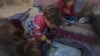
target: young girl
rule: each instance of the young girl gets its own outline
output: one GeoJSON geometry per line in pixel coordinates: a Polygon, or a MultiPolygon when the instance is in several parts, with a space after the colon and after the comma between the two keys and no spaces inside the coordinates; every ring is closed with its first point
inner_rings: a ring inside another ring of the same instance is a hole
{"type": "Polygon", "coordinates": [[[73,23],[77,21],[77,20],[74,16],[74,0],[58,0],[56,6],[57,4],[58,9],[59,8],[62,13],[63,17],[67,19],[70,23],[73,23]]]}
{"type": "Polygon", "coordinates": [[[62,20],[61,14],[59,10],[56,6],[52,5],[51,5],[47,7],[46,7],[43,12],[43,14],[33,16],[32,18],[28,19],[27,23],[28,21],[28,34],[32,37],[29,39],[32,39],[34,35],[35,39],[37,39],[42,41],[51,42],[45,37],[47,36],[43,34],[45,33],[43,33],[46,28],[50,28],[48,29],[52,28],[52,25],[58,26],[58,28],[62,20]]]}

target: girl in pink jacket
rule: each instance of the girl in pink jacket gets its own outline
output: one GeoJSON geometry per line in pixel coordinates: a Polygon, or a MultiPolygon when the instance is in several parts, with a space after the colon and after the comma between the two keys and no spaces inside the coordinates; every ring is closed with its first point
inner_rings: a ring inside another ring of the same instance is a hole
{"type": "MultiPolygon", "coordinates": [[[[62,21],[62,18],[61,13],[57,7],[53,5],[49,5],[51,6],[46,7],[43,12],[44,13],[40,15],[36,15],[28,19],[27,24],[27,29],[25,29],[29,31],[27,32],[30,37],[29,40],[33,40],[34,38],[41,41],[46,41],[47,43],[51,43],[51,42],[46,36],[43,32],[44,32],[46,28],[47,28],[51,29],[53,24],[54,27],[54,25],[58,27],[59,27],[62,21]]],[[[19,29],[21,29],[24,33],[24,31],[23,27],[21,23],[23,22],[18,19],[12,19],[11,21],[13,25],[19,29]]]]}
{"type": "Polygon", "coordinates": [[[37,39],[42,41],[51,42],[45,37],[47,36],[43,34],[45,33],[43,33],[46,28],[50,28],[48,29],[52,28],[52,25],[58,26],[59,28],[59,24],[60,25],[62,20],[61,13],[57,7],[52,5],[49,6],[44,9],[44,10],[42,15],[36,15],[29,19],[28,24],[28,32],[31,37],[32,37],[31,40],[34,36],[36,40],[37,39]]]}

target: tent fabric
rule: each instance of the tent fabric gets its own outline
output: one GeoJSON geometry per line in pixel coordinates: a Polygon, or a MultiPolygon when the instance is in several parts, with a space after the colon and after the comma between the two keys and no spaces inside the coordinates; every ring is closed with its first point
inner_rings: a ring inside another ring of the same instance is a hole
{"type": "Polygon", "coordinates": [[[91,5],[86,11],[84,14],[84,16],[91,15],[93,10],[94,15],[95,14],[100,14],[99,9],[100,11],[100,5],[99,7],[100,3],[100,0],[76,0],[75,5],[75,13],[79,13],[85,5],[85,4],[89,3],[91,5]],[[98,5],[98,3],[99,3],[99,4],[98,5]],[[94,13],[94,11],[95,11],[95,12],[94,13]],[[97,11],[98,11],[98,12],[97,13],[97,11]]]}
{"type": "Polygon", "coordinates": [[[91,24],[94,30],[99,37],[100,37],[100,15],[96,15],[98,16],[94,16],[91,20],[91,24]]]}
{"type": "Polygon", "coordinates": [[[87,2],[88,4],[88,0],[76,0],[75,3],[75,13],[79,13],[82,9],[87,2]]]}
{"type": "Polygon", "coordinates": [[[33,0],[33,4],[35,5],[39,5],[43,7],[44,8],[48,6],[48,5],[52,5],[54,2],[54,0],[33,0]]]}
{"type": "MultiPolygon", "coordinates": [[[[75,5],[75,12],[76,14],[81,12],[81,11],[87,3],[89,3],[90,0],[76,0],[75,5]]],[[[90,6],[84,13],[83,16],[88,16],[92,14],[92,9],[94,5],[90,6]]],[[[90,3],[92,3],[91,1],[90,3]]]]}

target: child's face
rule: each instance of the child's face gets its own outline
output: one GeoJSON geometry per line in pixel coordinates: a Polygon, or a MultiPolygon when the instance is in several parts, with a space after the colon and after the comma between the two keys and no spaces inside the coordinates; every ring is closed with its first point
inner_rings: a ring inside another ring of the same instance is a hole
{"type": "Polygon", "coordinates": [[[74,0],[71,0],[65,4],[67,5],[65,6],[70,7],[73,3],[74,5],[74,0]]]}
{"type": "Polygon", "coordinates": [[[45,16],[44,20],[46,24],[49,28],[51,28],[51,24],[52,25],[50,21],[46,19],[46,18],[45,16]]]}

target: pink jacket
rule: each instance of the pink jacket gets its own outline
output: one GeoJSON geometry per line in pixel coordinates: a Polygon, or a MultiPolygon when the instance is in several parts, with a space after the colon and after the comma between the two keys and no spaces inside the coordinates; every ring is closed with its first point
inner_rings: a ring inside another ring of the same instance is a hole
{"type": "Polygon", "coordinates": [[[43,35],[44,35],[43,32],[46,27],[45,21],[44,20],[44,16],[42,15],[36,15],[34,16],[28,20],[28,31],[29,35],[36,38],[41,40],[43,35]]]}
{"type": "Polygon", "coordinates": [[[72,6],[68,7],[67,7],[62,4],[62,0],[58,0],[56,3],[56,5],[61,11],[63,15],[64,16],[69,15],[70,16],[74,16],[74,3],[72,6]],[[70,13],[71,14],[66,14],[64,11],[64,9],[69,9],[70,13]]]}
{"type": "Polygon", "coordinates": [[[44,28],[45,30],[46,26],[44,19],[44,16],[42,15],[36,15],[34,18],[34,27],[35,25],[33,32],[33,37],[34,37],[40,40],[42,39],[44,28]]]}

